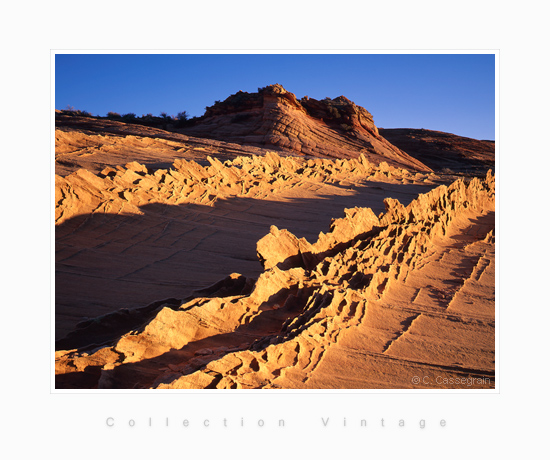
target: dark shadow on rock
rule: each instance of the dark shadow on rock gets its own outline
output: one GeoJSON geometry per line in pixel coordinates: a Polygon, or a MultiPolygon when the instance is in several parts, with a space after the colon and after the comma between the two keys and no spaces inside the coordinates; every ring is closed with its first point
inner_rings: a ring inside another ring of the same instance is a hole
{"type": "Polygon", "coordinates": [[[164,307],[174,308],[182,304],[178,299],[171,298],[154,302],[144,307],[129,309],[125,308],[111,313],[80,322],[76,325],[76,329],[63,338],[55,341],[55,350],[66,350],[78,348],[82,351],[89,349],[93,349],[108,344],[117,338],[139,327],[153,319],[157,312],[164,307]]]}
{"type": "Polygon", "coordinates": [[[78,388],[91,389],[98,388],[99,380],[102,379],[102,389],[115,389],[148,388],[163,383],[170,383],[182,376],[190,374],[231,352],[253,348],[260,349],[267,338],[278,336],[286,324],[302,312],[312,289],[299,290],[297,284],[271,295],[258,309],[260,313],[249,322],[241,325],[231,332],[219,334],[190,342],[179,350],[171,350],[161,355],[133,363],[118,364],[114,369],[103,371],[96,366],[89,366],[84,371],[56,375],[56,389],[74,389],[78,388]],[[158,368],[165,368],[169,365],[183,367],[181,371],[163,375],[158,368]],[[223,346],[225,351],[203,355],[195,353],[200,350],[218,349],[223,346]],[[287,299],[281,308],[275,309],[271,306],[282,298],[287,299]]]}

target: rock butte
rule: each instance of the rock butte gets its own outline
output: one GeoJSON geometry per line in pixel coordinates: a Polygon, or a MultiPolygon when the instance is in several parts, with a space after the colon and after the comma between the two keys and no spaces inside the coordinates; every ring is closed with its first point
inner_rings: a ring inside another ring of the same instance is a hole
{"type": "Polygon", "coordinates": [[[430,168],[393,145],[380,135],[371,115],[367,110],[355,104],[343,96],[333,99],[327,98],[320,101],[306,97],[298,100],[295,95],[277,84],[261,88],[258,93],[239,92],[207,109],[205,115],[195,126],[181,130],[184,134],[270,148],[276,148],[294,153],[331,158],[355,158],[362,154],[369,160],[376,163],[385,161],[394,166],[430,172],[430,168]]]}
{"type": "MultiPolygon", "coordinates": [[[[74,121],[56,129],[56,382],[56,388],[265,389],[290,388],[494,388],[495,366],[495,181],[490,170],[483,177],[465,178],[435,174],[422,166],[406,168],[395,156],[379,162],[375,153],[354,152],[344,159],[291,156],[282,150],[235,144],[237,136],[228,142],[98,120],[74,121]]],[[[276,86],[263,95],[262,107],[288,99],[290,113],[299,109],[290,95],[276,86]]],[[[378,133],[365,109],[356,108],[357,123],[374,136],[378,133]]],[[[306,120],[327,107],[302,100],[306,120]]],[[[229,116],[231,108],[214,106],[204,119],[229,116]]],[[[319,141],[325,148],[340,156],[327,142],[319,141]]],[[[252,98],[249,110],[257,110],[258,101],[252,98]]]]}

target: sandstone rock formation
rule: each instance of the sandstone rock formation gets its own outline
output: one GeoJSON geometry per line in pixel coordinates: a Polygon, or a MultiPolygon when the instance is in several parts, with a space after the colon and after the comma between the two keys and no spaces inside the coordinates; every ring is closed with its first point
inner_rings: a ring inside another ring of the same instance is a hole
{"type": "Polygon", "coordinates": [[[192,203],[212,205],[219,199],[230,196],[266,198],[277,191],[291,188],[308,179],[318,182],[340,182],[345,180],[392,181],[400,183],[422,182],[431,183],[438,176],[411,172],[391,166],[384,162],[377,166],[369,162],[363,154],[356,159],[334,161],[319,159],[282,158],[277,153],[268,151],[264,156],[239,157],[222,163],[218,159],[207,156],[209,166],[202,166],[195,161],[177,160],[167,169],[158,169],[150,173],[144,165],[134,161],[123,166],[107,167],[96,175],[85,169],[80,169],[65,177],[56,175],[55,194],[55,223],[59,225],[73,216],[88,213],[108,213],[129,212],[140,214],[139,206],[149,203],[179,204],[192,203]]]}
{"type": "Polygon", "coordinates": [[[198,137],[224,140],[242,144],[259,146],[271,149],[275,148],[298,154],[332,158],[357,158],[361,153],[371,162],[377,164],[384,161],[393,166],[428,172],[430,168],[391,144],[378,133],[371,114],[365,109],[356,105],[343,96],[333,99],[327,98],[320,101],[305,97],[299,101],[293,93],[287,91],[280,85],[276,84],[260,89],[258,93],[239,92],[207,109],[205,114],[195,126],[183,129],[182,133],[198,137]]]}
{"type": "Polygon", "coordinates": [[[471,143],[445,160],[463,177],[440,170],[447,164],[419,151],[430,167],[391,144],[379,134],[370,113],[343,97],[319,101],[296,97],[277,84],[250,94],[240,92],[215,105],[193,126],[179,132],[117,121],[56,113],[55,190],[56,261],[55,348],[56,389],[121,389],[432,388],[495,388],[495,182],[491,171],[479,176],[490,164],[490,154],[471,143]]]}

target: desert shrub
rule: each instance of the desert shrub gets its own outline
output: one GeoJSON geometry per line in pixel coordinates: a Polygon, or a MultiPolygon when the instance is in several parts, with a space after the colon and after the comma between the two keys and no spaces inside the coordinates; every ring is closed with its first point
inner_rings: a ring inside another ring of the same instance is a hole
{"type": "Polygon", "coordinates": [[[121,115],[119,113],[110,111],[107,114],[107,118],[113,119],[116,118],[121,118],[121,115]]]}
{"type": "Polygon", "coordinates": [[[189,116],[187,112],[185,111],[180,111],[176,116],[176,125],[175,123],[176,128],[182,128],[188,126],[189,126],[189,116]]]}
{"type": "Polygon", "coordinates": [[[74,106],[67,105],[65,112],[70,115],[73,116],[79,116],[90,117],[94,116],[91,113],[84,110],[78,110],[74,108],[74,106]]]}
{"type": "Polygon", "coordinates": [[[163,120],[164,121],[170,121],[176,118],[172,116],[167,114],[166,112],[162,112],[161,111],[160,116],[163,120]]]}
{"type": "Polygon", "coordinates": [[[125,121],[129,121],[136,120],[136,114],[134,113],[125,113],[127,114],[123,114],[122,117],[125,121]]]}

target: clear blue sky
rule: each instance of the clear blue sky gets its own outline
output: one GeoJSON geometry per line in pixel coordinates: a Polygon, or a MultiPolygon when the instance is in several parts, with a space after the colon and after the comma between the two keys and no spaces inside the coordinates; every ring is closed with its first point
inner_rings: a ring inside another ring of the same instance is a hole
{"type": "Polygon", "coordinates": [[[315,99],[334,98],[342,95],[371,112],[378,128],[422,128],[447,132],[477,139],[495,139],[495,59],[493,54],[198,54],[60,54],[55,56],[55,108],[64,109],[69,106],[103,116],[112,111],[122,114],[132,112],[139,116],[149,113],[158,115],[163,112],[173,115],[185,110],[191,116],[203,115],[206,107],[239,91],[256,92],[258,87],[279,83],[300,98],[306,95],[315,99]]]}

